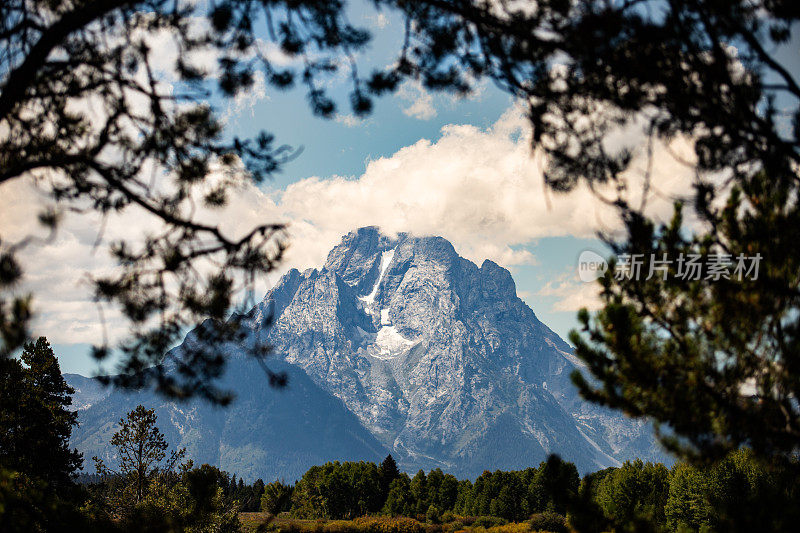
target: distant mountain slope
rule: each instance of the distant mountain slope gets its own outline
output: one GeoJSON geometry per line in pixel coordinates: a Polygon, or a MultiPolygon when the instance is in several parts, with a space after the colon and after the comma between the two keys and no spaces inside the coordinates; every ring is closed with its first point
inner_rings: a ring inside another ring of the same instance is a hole
{"type": "Polygon", "coordinates": [[[75,374],[64,374],[67,383],[76,391],[72,396],[72,402],[71,409],[80,411],[88,408],[97,403],[106,397],[111,393],[110,389],[102,385],[98,380],[75,374]]]}
{"type": "MultiPolygon", "coordinates": [[[[350,233],[331,251],[323,268],[288,272],[248,315],[250,332],[275,347],[274,365],[286,365],[291,374],[288,392],[271,391],[261,373],[232,349],[227,372],[240,397],[226,412],[205,407],[179,408],[152,397],[143,398],[163,411],[173,426],[173,434],[205,460],[237,472],[270,477],[273,471],[288,478],[313,455],[315,462],[345,458],[372,459],[389,449],[407,471],[438,466],[460,476],[474,477],[486,469],[512,469],[538,464],[549,453],[558,453],[585,473],[637,457],[670,462],[655,443],[649,425],[581,401],[568,376],[578,365],[568,344],[536,318],[535,313],[518,297],[510,272],[488,260],[479,266],[457,255],[452,245],[440,237],[384,236],[375,228],[363,228],[350,233]],[[267,316],[274,316],[274,324],[267,329],[267,316]],[[337,415],[327,420],[328,411],[337,415]]],[[[82,412],[78,446],[100,446],[97,437],[108,435],[111,425],[135,401],[115,393],[82,412]]]]}
{"type": "MultiPolygon", "coordinates": [[[[287,371],[290,386],[279,390],[268,387],[262,370],[254,362],[240,359],[235,360],[227,369],[225,381],[235,387],[239,398],[226,408],[215,408],[201,402],[178,403],[168,402],[150,392],[125,393],[114,392],[79,413],[80,426],[74,430],[71,444],[84,453],[85,468],[92,470],[91,456],[98,455],[114,462],[108,443],[119,419],[139,403],[156,410],[160,427],[171,444],[186,447],[190,458],[198,464],[209,463],[250,480],[260,477],[267,481],[281,478],[291,481],[298,479],[310,466],[332,460],[381,460],[388,452],[337,399],[314,384],[302,370],[279,361],[270,362],[277,371],[287,371]]],[[[87,378],[68,374],[65,379],[74,387],[87,378]]]]}

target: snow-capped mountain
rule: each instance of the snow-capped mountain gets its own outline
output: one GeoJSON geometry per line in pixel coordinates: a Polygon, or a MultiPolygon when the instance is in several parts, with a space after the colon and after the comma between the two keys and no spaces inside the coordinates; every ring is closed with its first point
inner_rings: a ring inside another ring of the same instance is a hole
{"type": "MultiPolygon", "coordinates": [[[[582,402],[568,377],[579,366],[568,344],[537,319],[536,315],[516,294],[516,287],[509,271],[488,260],[479,266],[459,256],[449,242],[439,237],[387,236],[370,226],[350,233],[331,251],[323,268],[288,272],[249,314],[251,334],[271,343],[278,357],[309,381],[307,386],[327,395],[358,423],[331,430],[365,445],[346,458],[390,451],[405,470],[438,467],[461,476],[474,477],[484,470],[521,468],[538,464],[549,453],[557,453],[586,473],[628,459],[668,460],[655,443],[649,424],[582,402]],[[273,326],[265,327],[271,315],[273,326]]],[[[217,417],[232,418],[239,402],[258,403],[261,396],[281,399],[264,381],[240,393],[230,413],[215,411],[217,417]]],[[[80,433],[101,422],[93,413],[122,394],[116,393],[82,411],[80,433]]],[[[192,420],[180,415],[181,434],[207,440],[210,436],[191,431],[192,420]]],[[[247,472],[265,477],[290,476],[258,468],[258,453],[247,472]]],[[[232,354],[227,373],[236,375],[248,361],[232,354]]],[[[239,416],[235,432],[246,434],[253,429],[239,416]]],[[[308,454],[301,442],[284,453],[308,454]]],[[[292,405],[277,407],[274,400],[271,409],[287,409],[286,418],[291,418],[292,405]]],[[[341,445],[327,459],[343,459],[341,445]]],[[[258,437],[247,439],[250,446],[259,447],[258,437]]],[[[224,447],[222,440],[204,448],[224,447]]],[[[209,408],[197,406],[198,413],[209,408]]]]}

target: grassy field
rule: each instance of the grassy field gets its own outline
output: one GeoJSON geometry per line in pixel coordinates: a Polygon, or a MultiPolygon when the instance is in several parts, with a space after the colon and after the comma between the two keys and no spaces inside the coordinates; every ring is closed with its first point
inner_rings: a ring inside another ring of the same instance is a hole
{"type": "Polygon", "coordinates": [[[239,513],[240,521],[244,532],[267,531],[273,533],[525,533],[542,532],[565,533],[569,531],[562,516],[550,513],[535,515],[528,521],[516,523],[507,523],[501,519],[490,517],[456,517],[448,522],[436,524],[427,523],[404,517],[370,516],[362,517],[351,520],[304,520],[285,517],[270,517],[268,513],[252,512],[239,513]]]}

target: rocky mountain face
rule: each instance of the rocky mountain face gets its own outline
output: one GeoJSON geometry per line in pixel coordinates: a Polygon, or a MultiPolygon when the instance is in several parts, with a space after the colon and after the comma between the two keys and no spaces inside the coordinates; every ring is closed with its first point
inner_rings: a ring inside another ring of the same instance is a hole
{"type": "MultiPolygon", "coordinates": [[[[289,391],[301,395],[287,402],[262,379],[244,390],[236,380],[239,399],[229,411],[214,412],[222,432],[195,431],[198,422],[187,415],[169,414],[182,442],[213,441],[204,448],[221,450],[206,455],[224,468],[241,471],[241,463],[252,462],[251,473],[267,477],[292,477],[258,465],[270,452],[252,454],[286,435],[253,425],[252,414],[269,417],[267,410],[286,410],[286,424],[307,424],[308,419],[330,414],[314,410],[325,402],[302,406],[311,390],[344,411],[337,420],[322,421],[307,430],[331,432],[325,460],[356,458],[371,459],[388,449],[406,471],[439,467],[460,476],[474,477],[486,469],[513,469],[538,464],[549,453],[558,453],[585,473],[633,458],[668,461],[653,440],[650,426],[581,401],[568,377],[580,365],[571,353],[571,347],[537,319],[533,311],[518,297],[510,272],[487,259],[480,267],[458,255],[450,243],[440,237],[384,236],[375,228],[363,228],[350,233],[331,251],[323,268],[288,272],[249,314],[252,335],[268,341],[284,364],[291,369],[289,391]],[[242,454],[236,468],[225,461],[227,442],[234,437],[247,440],[249,448],[237,448],[228,454],[242,454]],[[248,417],[238,413],[244,404],[249,406],[248,417]],[[338,447],[336,434],[345,443],[338,447]]],[[[77,401],[83,407],[80,434],[110,420],[99,413],[109,403],[127,404],[115,393],[97,402],[77,401]]],[[[241,369],[249,363],[230,347],[232,358],[227,371],[231,377],[243,372],[252,380],[254,372],[241,369]]],[[[296,445],[283,447],[282,454],[312,456],[300,437],[296,445]]]]}

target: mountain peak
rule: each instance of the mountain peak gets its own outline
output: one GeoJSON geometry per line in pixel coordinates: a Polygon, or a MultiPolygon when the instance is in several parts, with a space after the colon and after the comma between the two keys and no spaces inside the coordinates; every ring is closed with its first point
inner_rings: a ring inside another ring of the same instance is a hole
{"type": "MultiPolygon", "coordinates": [[[[351,231],[330,253],[324,267],[305,278],[269,333],[269,342],[291,363],[302,367],[315,382],[342,400],[377,439],[412,469],[440,466],[471,474],[487,468],[514,468],[536,463],[549,452],[558,452],[575,461],[582,470],[616,464],[620,443],[610,438],[621,418],[602,415],[579,398],[568,375],[576,369],[569,345],[539,320],[518,296],[511,272],[488,259],[479,266],[459,256],[451,243],[439,236],[385,235],[375,226],[351,231]],[[510,439],[496,453],[507,454],[492,462],[486,454],[497,447],[492,438],[510,439]]],[[[639,436],[643,430],[626,427],[628,431],[639,436]]]]}
{"type": "MultiPolygon", "coordinates": [[[[170,408],[168,420],[178,420],[175,433],[203,441],[213,435],[220,454],[197,456],[229,468],[229,447],[243,450],[234,469],[263,477],[282,476],[282,472],[260,471],[266,452],[279,443],[287,472],[313,465],[308,460],[330,450],[329,460],[371,456],[388,450],[407,472],[440,467],[461,476],[473,477],[488,469],[519,469],[538,464],[550,453],[557,453],[586,472],[618,464],[625,459],[668,460],[657,448],[649,425],[582,401],[571,382],[569,374],[579,368],[568,344],[539,320],[518,296],[510,271],[487,259],[479,266],[457,254],[451,242],[437,236],[385,235],[376,227],[364,227],[345,235],[320,269],[290,270],[250,313],[252,333],[273,347],[272,365],[291,368],[289,390],[295,385],[302,395],[288,394],[285,400],[254,377],[249,358],[236,357],[239,348],[231,345],[225,379],[232,380],[239,396],[234,412],[196,415],[180,407],[170,408]],[[238,423],[244,412],[265,424],[281,423],[294,428],[292,436],[270,437],[267,432],[252,435],[251,424],[238,423]],[[324,447],[312,437],[304,438],[303,427],[312,434],[327,434],[324,447]],[[328,413],[340,413],[331,427],[321,427],[328,413]]],[[[99,402],[82,412],[81,431],[90,431],[94,424],[113,423],[99,402]]],[[[187,448],[202,446],[186,441],[187,448]]]]}
{"type": "Polygon", "coordinates": [[[501,298],[516,298],[516,286],[510,271],[494,262],[486,258],[480,268],[483,280],[487,287],[501,298]]]}

